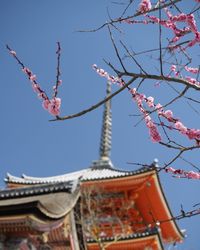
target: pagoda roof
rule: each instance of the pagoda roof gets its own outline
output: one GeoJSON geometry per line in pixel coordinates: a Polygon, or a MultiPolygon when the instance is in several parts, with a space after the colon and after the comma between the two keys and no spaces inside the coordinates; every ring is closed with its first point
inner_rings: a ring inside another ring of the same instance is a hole
{"type": "MultiPolygon", "coordinates": [[[[122,236],[116,241],[117,240],[113,237],[102,237],[101,240],[103,242],[112,242],[112,249],[118,249],[118,245],[120,247],[126,247],[127,250],[130,249],[144,249],[145,245],[146,242],[150,243],[156,242],[156,246],[154,243],[153,245],[153,249],[155,249],[164,250],[164,249],[159,232],[160,231],[156,228],[152,228],[144,232],[135,233],[127,235],[122,236]],[[131,242],[130,247],[129,245],[129,241],[131,242]],[[140,239],[141,241],[143,243],[140,243],[140,239]],[[153,239],[154,241],[151,240],[153,239]],[[135,244],[134,242],[135,240],[135,244]]],[[[96,245],[96,244],[95,240],[91,239],[87,239],[87,243],[89,244],[89,249],[97,249],[94,247],[90,247],[90,245],[96,245]]],[[[108,249],[110,249],[109,246],[108,249]]]]}
{"type": "Polygon", "coordinates": [[[55,183],[38,185],[6,189],[0,191],[0,215],[10,215],[24,211],[27,213],[31,213],[37,211],[39,214],[49,218],[50,219],[56,219],[60,218],[69,213],[76,203],[79,196],[79,189],[76,182],[68,181],[70,182],[55,183]]]}
{"type": "Polygon", "coordinates": [[[17,177],[12,175],[8,173],[6,178],[4,179],[6,183],[15,184],[33,185],[38,184],[57,183],[71,181],[79,181],[83,182],[88,181],[103,180],[108,179],[112,179],[130,176],[137,175],[138,175],[152,171],[155,167],[144,167],[137,170],[133,171],[120,170],[112,167],[111,166],[109,162],[102,164],[102,162],[98,161],[94,162],[92,167],[66,174],[49,177],[34,177],[28,176],[23,174],[21,177],[17,177]]]}

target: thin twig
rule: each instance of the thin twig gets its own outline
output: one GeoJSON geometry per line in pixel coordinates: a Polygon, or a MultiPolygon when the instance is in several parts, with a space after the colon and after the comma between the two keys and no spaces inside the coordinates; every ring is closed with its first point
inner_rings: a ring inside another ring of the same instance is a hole
{"type": "MultiPolygon", "coordinates": [[[[160,72],[162,76],[163,74],[163,69],[162,54],[162,48],[161,50],[162,46],[162,28],[160,22],[159,23],[159,53],[160,67],[160,72]]],[[[159,6],[158,4],[159,10],[159,19],[161,20],[162,17],[161,16],[160,0],[159,1],[159,6]]]]}
{"type": "Polygon", "coordinates": [[[144,74],[148,74],[147,73],[137,61],[127,48],[124,43],[120,40],[121,45],[122,45],[128,54],[133,60],[136,64],[141,70],[144,74]]]}
{"type": "MultiPolygon", "coordinates": [[[[143,12],[144,13],[138,12],[137,13],[131,16],[126,17],[124,18],[120,18],[114,19],[110,22],[107,22],[98,27],[94,29],[88,30],[80,30],[77,32],[95,32],[100,30],[108,25],[110,25],[112,23],[120,23],[126,20],[136,17],[146,14],[143,12]]],[[[175,0],[171,3],[172,2],[164,4],[161,6],[160,7],[162,9],[172,5],[172,3],[176,3],[182,1],[180,0],[175,0]]],[[[148,11],[148,13],[150,13],[158,10],[159,8],[159,7],[155,7],[148,11]]]]}
{"type": "Polygon", "coordinates": [[[57,70],[56,79],[56,85],[54,91],[54,96],[52,97],[56,97],[58,93],[58,87],[60,84],[60,78],[61,74],[60,67],[60,63],[61,49],[60,42],[57,42],[57,52],[56,50],[57,58],[57,65],[56,72],[57,70]]]}
{"type": "Polygon", "coordinates": [[[118,59],[124,71],[125,73],[126,71],[126,69],[119,54],[119,52],[115,43],[111,30],[109,25],[108,24],[108,28],[111,41],[116,53],[118,59]]]}

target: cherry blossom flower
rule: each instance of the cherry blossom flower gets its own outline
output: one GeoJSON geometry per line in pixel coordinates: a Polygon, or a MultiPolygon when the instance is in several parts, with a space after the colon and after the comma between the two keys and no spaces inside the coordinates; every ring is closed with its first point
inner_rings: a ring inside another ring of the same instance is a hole
{"type": "Polygon", "coordinates": [[[194,85],[198,85],[198,81],[194,78],[187,76],[185,78],[190,84],[194,85]]]}
{"type": "Polygon", "coordinates": [[[30,81],[35,81],[36,79],[36,75],[32,75],[29,77],[30,81]]]}
{"type": "Polygon", "coordinates": [[[150,126],[150,131],[149,129],[151,140],[154,142],[160,142],[161,141],[161,137],[158,131],[156,125],[155,127],[155,123],[151,128],[150,126]]]}
{"type": "Polygon", "coordinates": [[[45,110],[48,110],[48,105],[49,107],[50,101],[47,99],[43,101],[42,105],[45,110]]]}
{"type": "Polygon", "coordinates": [[[24,68],[23,66],[22,71],[30,77],[32,74],[31,70],[29,68],[25,67],[24,68]]]}
{"type": "Polygon", "coordinates": [[[151,8],[152,7],[151,2],[150,0],[142,0],[140,4],[139,5],[139,10],[141,13],[148,12],[151,8]]]}
{"type": "Polygon", "coordinates": [[[58,80],[58,85],[59,87],[62,83],[62,80],[58,80]]]}
{"type": "Polygon", "coordinates": [[[171,71],[175,72],[176,70],[176,65],[171,65],[171,71]]]}
{"type": "Polygon", "coordinates": [[[44,109],[49,111],[49,113],[55,116],[59,115],[60,114],[61,100],[60,98],[52,98],[54,99],[48,100],[49,99],[44,100],[42,105],[44,109]]]}
{"type": "Polygon", "coordinates": [[[10,54],[16,57],[16,52],[14,50],[10,50],[10,54]]]}
{"type": "Polygon", "coordinates": [[[177,121],[174,126],[175,126],[175,128],[179,130],[182,134],[186,134],[187,132],[187,127],[186,127],[179,121],[177,121]]]}
{"type": "Polygon", "coordinates": [[[185,70],[191,73],[196,74],[200,71],[199,70],[198,68],[189,67],[185,66],[185,70]]]}
{"type": "Polygon", "coordinates": [[[170,173],[173,174],[173,177],[181,178],[196,179],[200,179],[200,173],[198,172],[190,171],[186,171],[182,169],[175,169],[171,167],[168,167],[164,168],[166,173],[170,173]]]}
{"type": "MultiPolygon", "coordinates": [[[[14,56],[17,61],[22,68],[22,71],[27,75],[29,80],[30,80],[32,88],[33,88],[34,92],[36,92],[38,97],[43,100],[42,105],[45,110],[48,110],[49,113],[55,116],[59,115],[60,114],[61,100],[60,98],[56,98],[56,94],[54,92],[54,95],[52,99],[50,101],[49,99],[45,92],[45,91],[42,90],[40,86],[36,81],[36,75],[32,73],[32,72],[29,68],[25,67],[23,63],[21,61],[17,56],[15,51],[13,50],[7,45],[8,46],[6,46],[9,51],[10,54],[14,56]]],[[[60,73],[60,72],[58,72],[57,79],[57,85],[55,88],[56,92],[57,91],[57,87],[63,82],[59,79],[60,73]]],[[[59,53],[60,49],[60,45],[58,42],[58,49],[57,53],[59,53]]],[[[59,69],[57,70],[59,71],[59,69]]]]}
{"type": "Polygon", "coordinates": [[[154,98],[151,96],[147,98],[147,104],[150,108],[154,107],[154,98]]]}
{"type": "Polygon", "coordinates": [[[173,117],[173,112],[171,110],[167,110],[163,113],[166,118],[171,121],[171,120],[173,117]]]}
{"type": "Polygon", "coordinates": [[[96,64],[93,64],[92,66],[95,71],[102,77],[105,77],[108,81],[112,83],[116,83],[120,86],[123,86],[124,85],[124,81],[119,77],[115,77],[111,75],[103,69],[99,68],[98,68],[96,64]]]}
{"type": "Polygon", "coordinates": [[[41,92],[39,85],[35,83],[32,83],[32,87],[34,91],[34,92],[39,93],[41,92]]]}

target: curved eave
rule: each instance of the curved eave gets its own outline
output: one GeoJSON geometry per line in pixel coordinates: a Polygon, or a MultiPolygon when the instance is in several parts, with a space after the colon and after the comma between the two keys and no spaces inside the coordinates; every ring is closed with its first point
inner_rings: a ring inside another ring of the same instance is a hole
{"type": "Polygon", "coordinates": [[[7,183],[8,187],[13,187],[31,185],[37,185],[51,183],[57,183],[66,181],[81,180],[81,182],[96,181],[113,179],[122,177],[133,176],[148,172],[152,170],[152,168],[142,168],[135,171],[128,171],[120,170],[113,168],[109,168],[100,166],[102,167],[100,168],[90,168],[75,172],[58,176],[38,178],[36,177],[31,177],[24,175],[22,175],[21,179],[20,177],[16,177],[10,174],[7,174],[7,177],[3,180],[7,183]]]}
{"type": "Polygon", "coordinates": [[[154,173],[151,177],[146,179],[142,188],[138,189],[137,207],[143,215],[146,221],[154,226],[157,221],[160,223],[161,234],[163,239],[166,243],[178,242],[182,242],[184,237],[179,228],[175,220],[172,220],[173,216],[162,188],[159,176],[155,170],[154,173]]]}
{"type": "MultiPolygon", "coordinates": [[[[74,207],[79,197],[79,191],[78,189],[71,194],[65,191],[60,191],[55,193],[53,192],[45,194],[41,194],[25,196],[25,197],[20,196],[10,197],[5,197],[0,199],[0,216],[17,214],[21,214],[23,213],[25,214],[29,212],[34,213],[40,213],[40,216],[42,216],[46,217],[50,219],[57,219],[61,218],[69,213],[74,207]]],[[[16,191],[19,192],[21,191],[16,191]]],[[[0,194],[1,196],[1,191],[0,194]]]]}
{"type": "Polygon", "coordinates": [[[132,187],[131,185],[137,186],[138,185],[141,183],[142,183],[153,175],[155,174],[155,170],[151,168],[148,169],[135,171],[133,172],[125,172],[125,174],[121,176],[109,177],[102,178],[100,179],[94,178],[81,180],[82,185],[90,186],[91,185],[101,185],[107,188],[122,188],[123,185],[123,187],[131,189],[132,187]]]}
{"type": "Polygon", "coordinates": [[[151,168],[151,169],[142,173],[141,172],[137,174],[115,178],[108,178],[102,179],[100,183],[99,180],[91,180],[82,182],[82,185],[87,186],[97,186],[111,190],[115,191],[124,190],[132,190],[133,193],[139,194],[139,198],[137,198],[137,206],[140,211],[143,215],[143,216],[149,224],[153,224],[155,227],[155,220],[160,221],[164,221],[169,220],[169,221],[161,224],[162,234],[162,238],[163,236],[165,242],[175,242],[173,241],[181,242],[184,237],[177,225],[175,221],[170,219],[174,217],[173,216],[165,196],[156,170],[151,168]],[[150,206],[153,211],[154,219],[149,213],[150,206]]]}
{"type": "Polygon", "coordinates": [[[11,173],[7,173],[6,179],[5,177],[4,180],[8,187],[16,187],[36,185],[45,184],[59,183],[62,182],[75,181],[79,179],[87,170],[88,169],[84,169],[84,170],[77,171],[72,173],[60,175],[49,177],[34,177],[28,176],[23,174],[22,177],[18,177],[10,174],[11,173]]]}
{"type": "Polygon", "coordinates": [[[59,228],[64,222],[64,218],[57,220],[50,221],[48,220],[42,220],[35,214],[27,214],[23,215],[18,215],[0,216],[0,232],[16,232],[16,228],[19,233],[19,231],[23,231],[42,232],[49,232],[52,230],[59,228]]]}
{"type": "MultiPolygon", "coordinates": [[[[173,215],[171,210],[167,201],[167,199],[164,193],[160,180],[158,173],[156,172],[157,183],[159,191],[160,191],[160,196],[163,198],[160,198],[164,201],[162,201],[164,206],[166,207],[166,211],[169,213],[169,219],[173,218],[173,215]]],[[[175,220],[171,220],[170,222],[173,227],[175,232],[176,232],[177,236],[177,241],[180,242],[183,240],[184,236],[177,224],[175,220]]]]}
{"type": "MultiPolygon", "coordinates": [[[[111,250],[120,250],[124,249],[129,250],[144,250],[146,246],[147,247],[153,247],[150,249],[155,250],[164,250],[164,248],[159,234],[157,233],[151,233],[145,232],[147,233],[142,233],[130,235],[125,237],[123,237],[117,240],[111,237],[107,238],[102,238],[102,243],[103,241],[105,245],[108,244],[108,248],[107,246],[106,249],[111,250]]],[[[93,241],[89,241],[87,242],[88,248],[90,250],[95,250],[99,249],[99,247],[97,243],[93,241]]]]}

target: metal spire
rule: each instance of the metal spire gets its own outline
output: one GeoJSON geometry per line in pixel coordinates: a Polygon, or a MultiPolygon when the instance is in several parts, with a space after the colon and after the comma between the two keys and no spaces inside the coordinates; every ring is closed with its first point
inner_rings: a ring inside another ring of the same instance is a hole
{"type": "MultiPolygon", "coordinates": [[[[100,160],[108,160],[110,159],[111,147],[111,142],[112,136],[111,138],[112,132],[112,123],[111,104],[111,100],[107,100],[109,101],[105,102],[104,106],[103,121],[101,134],[100,145],[100,160]]],[[[107,84],[107,98],[111,93],[111,84],[109,81],[107,84]]]]}

